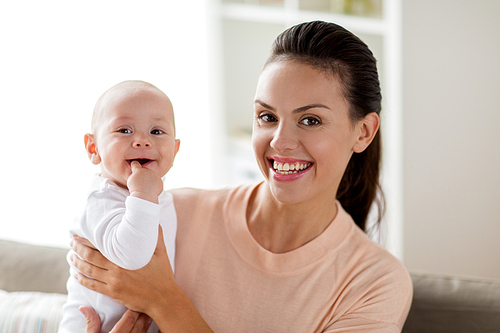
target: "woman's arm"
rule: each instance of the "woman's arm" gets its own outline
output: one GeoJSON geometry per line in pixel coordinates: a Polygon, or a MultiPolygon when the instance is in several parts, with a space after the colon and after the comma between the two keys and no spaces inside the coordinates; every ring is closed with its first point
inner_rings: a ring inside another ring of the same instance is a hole
{"type": "Polygon", "coordinates": [[[175,281],[173,272],[168,258],[163,240],[163,233],[160,226],[157,247],[150,262],[143,268],[133,271],[123,269],[108,260],[85,239],[75,236],[73,243],[73,250],[83,259],[73,256],[72,260],[77,268],[81,271],[76,277],[79,283],[87,288],[111,297],[132,310],[149,315],[163,332],[213,332],[175,281]]]}

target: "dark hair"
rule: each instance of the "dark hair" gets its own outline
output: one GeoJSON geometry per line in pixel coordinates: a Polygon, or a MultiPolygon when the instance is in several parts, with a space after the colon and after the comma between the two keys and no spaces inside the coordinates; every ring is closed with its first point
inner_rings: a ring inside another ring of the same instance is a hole
{"type": "MultiPolygon", "coordinates": [[[[266,64],[282,60],[294,60],[310,65],[322,71],[332,74],[339,79],[342,85],[344,95],[350,106],[349,115],[353,123],[363,118],[368,114],[374,112],[379,114],[381,110],[381,94],[376,64],[376,60],[366,44],[353,34],[342,27],[333,23],[314,21],[296,25],[286,30],[277,37],[273,44],[272,53],[266,64]]],[[[384,198],[380,186],[379,179],[381,163],[381,136],[379,130],[373,141],[363,152],[353,154],[340,183],[337,193],[337,198],[345,210],[349,213],[360,228],[367,231],[367,218],[373,203],[377,204],[378,216],[375,227],[379,225],[384,212],[384,198]]]]}

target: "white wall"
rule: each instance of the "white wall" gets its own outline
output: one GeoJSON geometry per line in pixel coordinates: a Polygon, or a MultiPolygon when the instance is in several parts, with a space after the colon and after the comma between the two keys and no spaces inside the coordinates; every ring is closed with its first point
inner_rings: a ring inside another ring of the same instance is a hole
{"type": "MultiPolygon", "coordinates": [[[[167,187],[189,186],[212,187],[211,141],[208,128],[221,119],[211,119],[210,98],[211,81],[209,63],[210,25],[207,21],[207,1],[149,1],[137,6],[135,1],[88,1],[79,4],[61,0],[0,2],[0,103],[2,155],[0,166],[0,237],[40,244],[67,246],[67,226],[78,210],[86,189],[88,176],[95,171],[84,154],[82,136],[89,129],[91,111],[98,96],[111,85],[129,78],[148,80],[162,89],[173,99],[181,148],[174,167],[167,178],[167,187]]],[[[500,22],[497,17],[500,12],[500,0],[403,0],[404,85],[404,259],[409,269],[438,273],[500,278],[500,120],[500,22]]]]}
{"type": "Polygon", "coordinates": [[[127,79],[141,79],[155,84],[172,98],[176,115],[177,135],[181,140],[180,151],[166,181],[166,188],[185,186],[212,187],[210,163],[211,140],[207,139],[211,121],[209,105],[208,49],[209,43],[206,0],[180,1],[153,0],[141,2],[126,0],[92,0],[81,2],[58,0],[26,1],[0,1],[0,141],[2,145],[0,164],[0,237],[39,244],[68,246],[69,236],[67,232],[70,223],[80,210],[82,201],[87,191],[89,177],[98,170],[89,161],[84,151],[83,135],[90,130],[90,121],[93,107],[98,97],[112,85],[127,79]]]}
{"type": "Polygon", "coordinates": [[[492,278],[500,278],[500,39],[500,0],[404,0],[403,4],[404,94],[404,231],[405,262],[409,269],[434,273],[455,274],[492,278]]]}

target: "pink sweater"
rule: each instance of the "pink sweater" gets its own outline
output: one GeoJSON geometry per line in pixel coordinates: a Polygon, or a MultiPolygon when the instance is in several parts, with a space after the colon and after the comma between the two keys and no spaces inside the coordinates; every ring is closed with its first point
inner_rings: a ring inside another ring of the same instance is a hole
{"type": "Polygon", "coordinates": [[[339,212],[327,229],[317,238],[295,250],[280,254],[271,253],[260,246],[254,239],[248,229],[246,221],[246,209],[249,198],[256,184],[236,188],[213,191],[191,189],[174,190],[173,194],[178,217],[178,226],[176,260],[176,280],[213,330],[218,333],[229,332],[400,332],[409,310],[412,298],[412,286],[410,277],[404,266],[388,252],[370,240],[338,203],[339,212]]]}

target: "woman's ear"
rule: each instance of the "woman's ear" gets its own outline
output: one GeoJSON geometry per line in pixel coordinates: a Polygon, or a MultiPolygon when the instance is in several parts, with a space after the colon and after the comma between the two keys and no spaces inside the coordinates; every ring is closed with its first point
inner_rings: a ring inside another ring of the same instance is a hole
{"type": "Polygon", "coordinates": [[[97,165],[101,163],[101,159],[99,154],[97,150],[97,147],[94,135],[92,134],[87,133],[84,137],[85,148],[87,152],[89,158],[91,162],[95,165],[97,165]]]}
{"type": "Polygon", "coordinates": [[[380,124],[380,120],[378,114],[372,112],[367,115],[361,120],[358,122],[357,126],[359,130],[359,135],[357,141],[353,147],[353,151],[356,153],[360,153],[364,151],[370,144],[373,140],[379,128],[380,124]]]}

